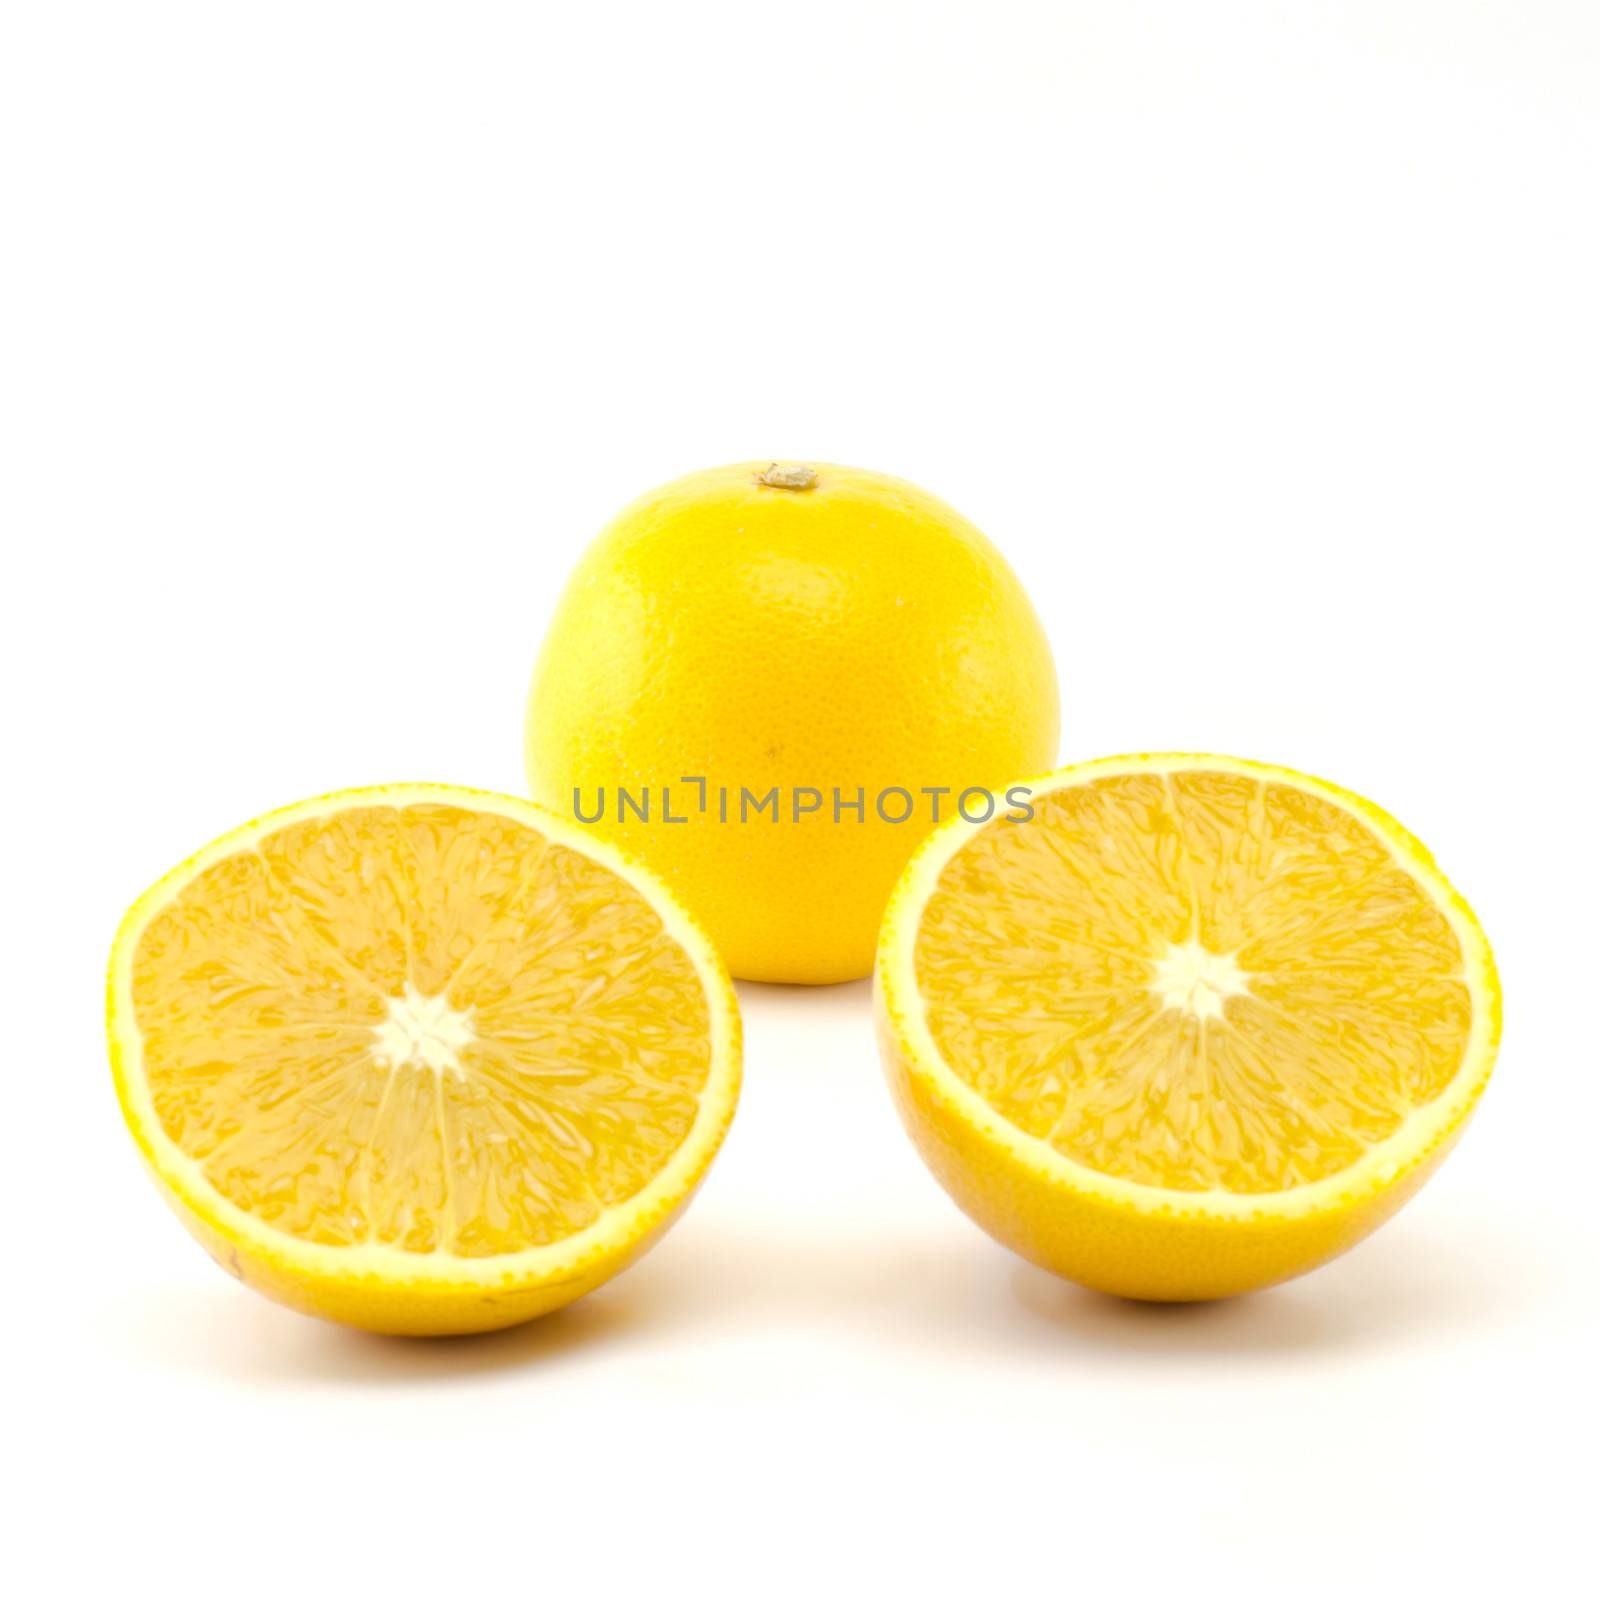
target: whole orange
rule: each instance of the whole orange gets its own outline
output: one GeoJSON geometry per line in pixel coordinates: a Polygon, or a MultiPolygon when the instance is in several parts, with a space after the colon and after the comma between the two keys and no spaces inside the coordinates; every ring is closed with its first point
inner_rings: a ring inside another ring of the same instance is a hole
{"type": "Polygon", "coordinates": [[[528,706],[525,752],[533,795],[544,804],[583,821],[662,874],[707,928],[735,977],[822,984],[862,977],[871,970],[880,916],[899,872],[928,829],[963,804],[975,816],[996,798],[981,792],[1053,765],[1058,743],[1058,688],[1048,643],[1026,594],[995,546],[952,508],[914,485],[879,473],[821,463],[753,462],[699,472],[663,486],[626,507],[585,552],[559,603],[535,670],[528,706]]]}

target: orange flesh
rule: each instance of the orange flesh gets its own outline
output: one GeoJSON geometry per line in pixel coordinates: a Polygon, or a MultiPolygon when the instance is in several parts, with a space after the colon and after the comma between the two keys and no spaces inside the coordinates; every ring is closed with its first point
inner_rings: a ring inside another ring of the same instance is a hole
{"type": "Polygon", "coordinates": [[[1106,1174],[1170,1190],[1260,1193],[1290,1189],[1342,1171],[1445,1088],[1463,1060],[1473,1013],[1457,934],[1424,889],[1355,814],[1289,785],[1204,770],[1109,777],[1035,797],[1032,822],[993,821],[950,858],[925,906],[915,948],[916,974],[934,1041],[953,1070],[1005,1118],[1074,1161],[1106,1174]]]}
{"type": "Polygon", "coordinates": [[[328,1246],[375,1244],[479,1258],[554,1243],[581,1230],[648,1184],[690,1132],[711,1064],[706,992],[690,959],[640,893],[610,870],[506,817],[440,805],[352,808],[291,825],[200,873],[145,929],[134,956],[133,993],[145,1074],[162,1128],[226,1199],[283,1232],[328,1246]]]}

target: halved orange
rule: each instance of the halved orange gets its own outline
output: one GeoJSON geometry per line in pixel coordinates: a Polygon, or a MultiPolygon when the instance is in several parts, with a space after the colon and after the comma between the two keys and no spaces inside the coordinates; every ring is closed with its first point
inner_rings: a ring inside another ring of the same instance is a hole
{"type": "Polygon", "coordinates": [[[1284,769],[1212,755],[1145,755],[1085,763],[1031,783],[1031,816],[1004,805],[982,826],[955,820],[931,836],[907,868],[888,906],[878,957],[879,1034],[895,1100],[919,1150],[955,1200],[995,1236],[1031,1260],[1092,1287],[1148,1299],[1210,1298],[1251,1290],[1305,1271],[1355,1243],[1413,1194],[1457,1139],[1491,1072],[1500,1029],[1500,994],[1490,948],[1474,915],[1413,837],[1376,806],[1331,784],[1284,769]]]}
{"type": "Polygon", "coordinates": [[[129,912],[116,939],[108,978],[111,1064],[126,1119],[160,1189],[215,1258],[249,1285],[304,1311],[381,1332],[455,1333],[505,1326],[556,1309],[603,1282],[646,1249],[682,1209],[714,1156],[734,1110],[740,1075],[740,1024],[732,987],[711,945],[659,882],[574,824],[513,798],[434,784],[341,792],[272,813],[221,838],[160,880],[129,912]]]}

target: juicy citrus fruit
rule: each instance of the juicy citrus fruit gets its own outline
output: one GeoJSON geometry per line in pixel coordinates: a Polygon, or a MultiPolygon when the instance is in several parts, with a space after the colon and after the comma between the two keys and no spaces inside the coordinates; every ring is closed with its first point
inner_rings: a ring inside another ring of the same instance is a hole
{"type": "Polygon", "coordinates": [[[130,911],[115,942],[108,982],[112,1064],[126,1120],[161,1190],[213,1256],[245,1282],[294,1307],[379,1332],[452,1333],[507,1326],[567,1304],[620,1270],[665,1230],[706,1171],[734,1110],[740,1069],[740,1024],[730,985],[710,944],[654,879],[578,828],[523,801],[433,784],[347,791],[278,811],[221,838],[157,883],[130,911]]]}
{"type": "Polygon", "coordinates": [[[896,888],[885,920],[878,963],[880,1039],[896,1102],[920,1152],[959,1205],[996,1237],[1036,1263],[1098,1289],[1151,1300],[1210,1298],[1252,1290],[1308,1270],[1355,1243],[1414,1194],[1459,1135],[1490,1074],[1499,1034],[1499,991],[1490,949],[1476,920],[1419,843],[1378,808],[1332,785],[1279,768],[1208,755],[1122,757],[1067,769],[1032,784],[1032,819],[948,826],[927,841],[896,888]]]}
{"type": "Polygon", "coordinates": [[[861,470],[818,464],[756,462],[702,472],[669,484],[627,507],[587,551],[562,597],[533,676],[525,747],[534,797],[623,844],[660,871],[705,926],[737,977],[813,984],[852,979],[870,972],[881,912],[899,871],[936,818],[954,814],[962,791],[1050,764],[1057,750],[1057,689],[1049,648],[1028,599],[998,551],[953,509],[906,482],[861,470]]]}

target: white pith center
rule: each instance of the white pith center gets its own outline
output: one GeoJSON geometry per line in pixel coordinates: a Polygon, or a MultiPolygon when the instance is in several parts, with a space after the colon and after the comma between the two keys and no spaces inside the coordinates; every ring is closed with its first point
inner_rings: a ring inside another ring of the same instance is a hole
{"type": "Polygon", "coordinates": [[[1231,954],[1218,954],[1207,949],[1195,938],[1180,944],[1171,944],[1164,956],[1154,961],[1151,988],[1165,1008],[1180,1007],[1203,1021],[1223,1017],[1226,998],[1248,992],[1248,979],[1231,954]]]}
{"type": "Polygon", "coordinates": [[[409,982],[403,995],[388,999],[389,1014],[385,1021],[374,1026],[374,1053],[381,1064],[393,1070],[408,1064],[426,1068],[440,1074],[448,1072],[465,1077],[459,1053],[477,1038],[470,1014],[453,1008],[442,994],[425,997],[409,982]]]}

